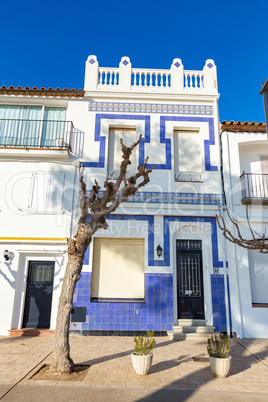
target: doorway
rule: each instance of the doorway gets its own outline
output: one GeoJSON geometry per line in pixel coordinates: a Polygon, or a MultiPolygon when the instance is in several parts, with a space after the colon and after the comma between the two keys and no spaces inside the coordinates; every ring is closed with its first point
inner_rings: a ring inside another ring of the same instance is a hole
{"type": "Polygon", "coordinates": [[[178,318],[183,319],[204,319],[204,305],[203,282],[202,255],[202,240],[176,240],[176,247],[177,271],[177,291],[178,313],[178,318]]]}
{"type": "Polygon", "coordinates": [[[26,292],[24,312],[23,323],[23,328],[36,328],[49,329],[50,325],[51,308],[53,288],[54,272],[55,262],[51,261],[30,261],[29,265],[26,292]]]}

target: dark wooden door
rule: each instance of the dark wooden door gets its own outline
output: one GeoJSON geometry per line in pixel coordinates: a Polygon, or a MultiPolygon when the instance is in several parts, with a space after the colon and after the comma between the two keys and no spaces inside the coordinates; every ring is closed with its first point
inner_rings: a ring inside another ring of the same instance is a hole
{"type": "Polygon", "coordinates": [[[54,271],[55,262],[41,261],[30,261],[29,265],[26,294],[23,323],[23,328],[39,328],[48,329],[50,325],[51,308],[53,287],[54,271]]]}
{"type": "Polygon", "coordinates": [[[203,283],[202,256],[202,244],[200,240],[197,241],[193,240],[177,240],[176,248],[177,258],[177,289],[178,311],[178,318],[193,319],[204,319],[204,306],[203,283]]]}

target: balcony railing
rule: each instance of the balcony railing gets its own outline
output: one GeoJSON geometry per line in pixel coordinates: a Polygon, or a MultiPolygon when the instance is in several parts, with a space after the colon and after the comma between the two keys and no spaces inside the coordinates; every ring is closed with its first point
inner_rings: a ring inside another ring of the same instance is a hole
{"type": "Polygon", "coordinates": [[[259,202],[268,204],[268,174],[260,174],[244,173],[240,176],[242,191],[242,204],[250,204],[259,202]]]}
{"type": "Polygon", "coordinates": [[[69,151],[73,151],[75,130],[71,121],[38,120],[8,119],[0,119],[0,147],[13,148],[24,148],[31,149],[29,148],[44,149],[68,149],[69,151]]]}

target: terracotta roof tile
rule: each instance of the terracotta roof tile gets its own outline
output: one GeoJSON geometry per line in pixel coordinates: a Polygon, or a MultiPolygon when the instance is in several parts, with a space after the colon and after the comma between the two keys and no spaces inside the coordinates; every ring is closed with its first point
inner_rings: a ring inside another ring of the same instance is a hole
{"type": "Polygon", "coordinates": [[[38,89],[35,85],[32,89],[28,86],[24,87],[23,89],[20,85],[16,88],[13,86],[6,87],[4,85],[0,87],[0,94],[9,94],[28,95],[32,95],[53,96],[57,96],[78,97],[83,97],[84,95],[84,91],[83,89],[79,89],[77,90],[73,88],[71,89],[70,90],[66,88],[62,89],[58,88],[54,89],[51,87],[47,88],[47,89],[43,87],[39,88],[38,89]]]}
{"type": "Polygon", "coordinates": [[[251,122],[245,121],[244,123],[240,121],[234,122],[236,121],[232,120],[229,122],[225,120],[220,125],[221,132],[222,131],[243,131],[266,132],[266,124],[262,122],[257,123],[256,121],[249,123],[251,122]]]}

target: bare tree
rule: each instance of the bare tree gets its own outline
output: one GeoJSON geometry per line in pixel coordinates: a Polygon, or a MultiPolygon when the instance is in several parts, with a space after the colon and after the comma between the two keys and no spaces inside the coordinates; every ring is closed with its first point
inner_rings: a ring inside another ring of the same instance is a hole
{"type": "Polygon", "coordinates": [[[130,157],[134,148],[139,144],[141,138],[141,134],[139,140],[128,148],[123,144],[122,139],[120,140],[122,152],[122,161],[118,179],[114,182],[109,181],[107,176],[104,186],[105,190],[101,196],[99,193],[100,188],[96,180],[89,195],[82,177],[80,178],[81,188],[79,193],[81,214],[79,219],[77,232],[73,239],[70,240],[70,244],[68,248],[68,260],[64,277],[58,308],[53,355],[53,361],[50,370],[53,373],[71,373],[74,369],[74,363],[70,356],[69,334],[70,318],[75,287],[80,278],[81,271],[83,266],[84,254],[92,240],[92,236],[100,229],[107,229],[106,215],[115,211],[119,205],[128,199],[132,195],[149,182],[149,175],[153,168],[146,169],[148,158],[146,158],[143,166],[139,166],[137,173],[126,179],[127,166],[131,164],[130,157]],[[89,221],[87,221],[89,213],[91,214],[89,221]]]}
{"type": "Polygon", "coordinates": [[[267,239],[265,233],[260,235],[252,229],[249,219],[248,211],[248,207],[246,207],[246,212],[247,222],[252,238],[248,239],[243,238],[238,224],[234,220],[231,216],[229,210],[226,210],[228,217],[233,224],[236,230],[237,234],[235,235],[228,229],[227,229],[225,221],[222,215],[216,216],[217,222],[219,227],[222,231],[223,234],[226,239],[235,244],[244,248],[252,250],[258,250],[262,253],[268,253],[268,246],[267,239]]]}

